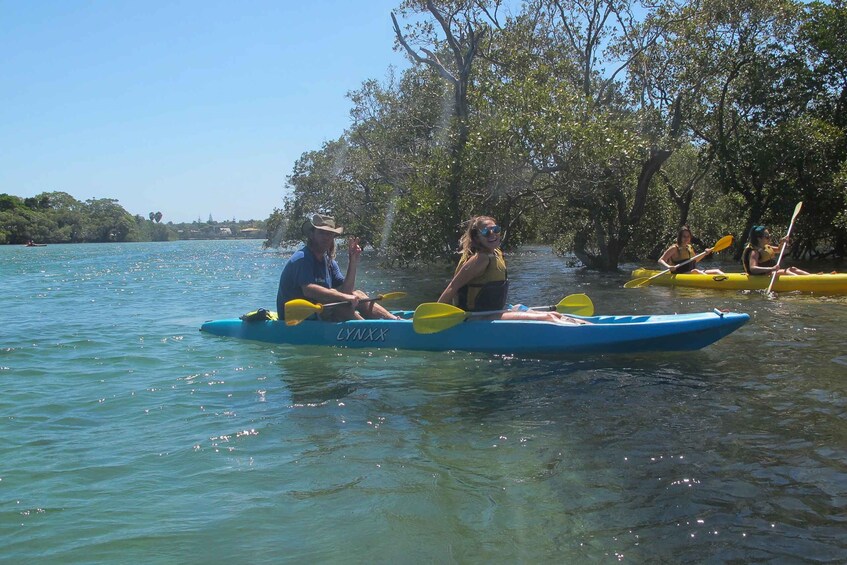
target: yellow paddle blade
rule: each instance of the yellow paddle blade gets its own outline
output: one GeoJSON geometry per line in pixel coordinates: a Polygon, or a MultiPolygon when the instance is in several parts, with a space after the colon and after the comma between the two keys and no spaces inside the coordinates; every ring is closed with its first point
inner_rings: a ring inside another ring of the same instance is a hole
{"type": "Polygon", "coordinates": [[[711,248],[713,252],[718,252],[723,250],[727,248],[732,245],[733,241],[733,235],[726,235],[717,241],[715,245],[711,248]]]}
{"type": "Polygon", "coordinates": [[[425,334],[436,333],[445,330],[462,322],[466,319],[468,313],[463,310],[449,304],[439,303],[423,303],[416,308],[413,318],[413,328],[416,333],[425,334]]]}
{"type": "Polygon", "coordinates": [[[636,278],[629,281],[625,283],[624,288],[639,288],[646,285],[650,283],[651,277],[642,277],[640,278],[636,278]]]}
{"type": "Polygon", "coordinates": [[[570,314],[578,316],[592,316],[594,313],[594,305],[590,298],[585,294],[573,294],[565,297],[556,305],[556,311],[565,314],[570,314]]]}
{"type": "Polygon", "coordinates": [[[291,326],[297,325],[312,315],[321,312],[324,307],[320,304],[315,304],[303,299],[295,299],[285,303],[284,307],[285,319],[286,325],[291,326]]]}
{"type": "Polygon", "coordinates": [[[403,298],[408,294],[405,292],[390,292],[379,295],[378,300],[393,300],[403,298]]]}

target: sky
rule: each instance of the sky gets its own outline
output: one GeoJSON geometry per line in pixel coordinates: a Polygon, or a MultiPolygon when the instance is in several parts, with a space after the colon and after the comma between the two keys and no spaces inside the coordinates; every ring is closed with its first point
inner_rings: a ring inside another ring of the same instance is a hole
{"type": "Polygon", "coordinates": [[[370,78],[385,79],[390,66],[402,69],[410,66],[404,54],[394,51],[391,14],[401,0],[255,0],[248,2],[199,1],[47,0],[0,0],[0,192],[27,198],[46,191],[63,191],[82,201],[91,198],[115,198],[129,213],[146,215],[161,210],[165,222],[266,219],[287,193],[285,182],[299,156],[339,137],[350,124],[348,93],[370,78]]]}

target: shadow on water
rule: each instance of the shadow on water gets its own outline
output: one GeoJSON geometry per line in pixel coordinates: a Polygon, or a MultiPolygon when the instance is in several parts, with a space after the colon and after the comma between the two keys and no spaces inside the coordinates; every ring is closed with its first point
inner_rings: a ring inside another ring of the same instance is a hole
{"type": "Polygon", "coordinates": [[[291,403],[295,405],[319,405],[332,401],[339,401],[353,396],[362,384],[361,380],[357,373],[357,363],[346,360],[346,354],[324,348],[309,347],[300,349],[296,355],[280,357],[276,360],[275,365],[278,371],[278,377],[289,391],[291,403]]]}
{"type": "Polygon", "coordinates": [[[436,414],[439,409],[449,410],[452,416],[480,420],[552,397],[571,398],[594,395],[606,391],[617,395],[634,394],[662,386],[697,390],[710,386],[710,365],[695,354],[596,355],[591,357],[566,359],[531,359],[460,352],[439,353],[386,350],[364,351],[312,347],[299,349],[296,355],[278,356],[275,362],[281,380],[289,391],[292,404],[318,404],[352,398],[379,397],[390,391],[399,391],[420,402],[419,408],[436,414]]]}

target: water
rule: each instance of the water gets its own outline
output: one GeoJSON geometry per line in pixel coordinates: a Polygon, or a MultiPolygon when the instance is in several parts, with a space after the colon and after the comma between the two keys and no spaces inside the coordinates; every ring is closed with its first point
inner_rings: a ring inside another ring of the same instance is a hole
{"type": "MultiPolygon", "coordinates": [[[[769,301],[759,293],[723,293],[654,287],[624,291],[625,276],[604,276],[572,270],[542,247],[510,255],[514,299],[533,305],[550,304],[573,292],[588,292],[600,313],[671,313],[727,308],[751,313],[751,323],[720,342],[695,353],[589,357],[542,361],[452,352],[434,353],[269,346],[199,334],[200,323],[272,305],[285,253],[262,250],[256,240],[109,245],[54,245],[44,248],[0,246],[0,562],[81,563],[104,562],[182,563],[377,562],[843,562],[847,543],[847,357],[844,334],[847,299],[786,295],[769,301]]],[[[382,270],[366,255],[358,286],[369,292],[405,290],[411,294],[394,306],[406,308],[437,296],[450,273],[446,268],[417,271],[382,270]]]]}

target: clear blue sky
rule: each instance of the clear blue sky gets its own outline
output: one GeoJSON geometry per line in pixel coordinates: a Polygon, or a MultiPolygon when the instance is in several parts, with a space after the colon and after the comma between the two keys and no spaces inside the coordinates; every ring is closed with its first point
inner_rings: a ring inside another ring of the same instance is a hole
{"type": "Polygon", "coordinates": [[[350,103],[345,94],[370,78],[384,79],[390,65],[408,67],[404,54],[393,51],[393,32],[390,13],[401,0],[290,0],[238,2],[208,1],[165,1],[0,0],[0,192],[25,197],[48,191],[64,191],[79,199],[115,197],[129,213],[146,215],[151,211],[162,211],[165,221],[244,219],[264,219],[283,202],[285,179],[299,155],[341,135],[349,123],[350,103]]]}

